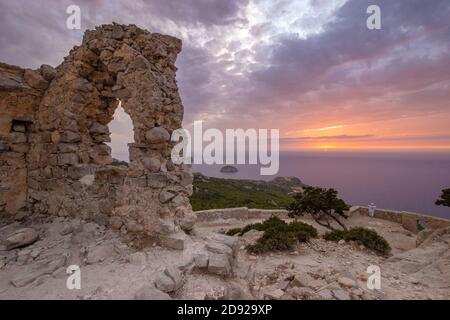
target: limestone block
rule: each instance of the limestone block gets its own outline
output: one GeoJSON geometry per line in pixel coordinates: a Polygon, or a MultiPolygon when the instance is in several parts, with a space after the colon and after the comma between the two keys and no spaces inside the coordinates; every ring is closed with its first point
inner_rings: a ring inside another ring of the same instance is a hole
{"type": "Polygon", "coordinates": [[[175,233],[168,235],[162,235],[159,237],[160,243],[161,246],[177,250],[184,250],[187,237],[184,233],[185,232],[177,232],[179,233],[175,233]]]}
{"type": "Polygon", "coordinates": [[[167,130],[161,127],[155,127],[147,131],[145,135],[146,139],[149,143],[155,144],[164,142],[169,140],[170,139],[170,135],[167,130]]]}
{"type": "Polygon", "coordinates": [[[33,70],[29,69],[26,69],[24,75],[24,79],[28,85],[29,85],[34,88],[40,90],[46,90],[49,84],[39,73],[33,70]]]}
{"type": "Polygon", "coordinates": [[[12,132],[10,135],[10,139],[11,143],[15,144],[22,143],[26,143],[27,141],[26,135],[24,133],[20,132],[12,132]]]}
{"type": "Polygon", "coordinates": [[[209,257],[208,272],[225,277],[230,275],[232,270],[228,256],[225,254],[217,254],[213,253],[209,255],[209,257]]]}
{"type": "Polygon", "coordinates": [[[160,193],[159,198],[159,199],[161,203],[165,203],[169,201],[175,197],[176,195],[176,194],[170,191],[164,190],[160,193]]]}

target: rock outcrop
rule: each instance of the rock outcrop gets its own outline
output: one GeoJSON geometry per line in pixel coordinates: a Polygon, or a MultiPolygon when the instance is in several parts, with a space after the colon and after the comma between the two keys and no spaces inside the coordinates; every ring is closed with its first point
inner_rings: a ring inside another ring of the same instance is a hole
{"type": "Polygon", "coordinates": [[[175,61],[181,49],[181,41],[172,37],[146,31],[132,25],[111,24],[101,26],[86,32],[81,45],[73,48],[62,64],[55,69],[45,64],[37,70],[27,70],[0,63],[0,212],[12,216],[22,211],[61,216],[79,217],[110,225],[125,233],[152,236],[164,236],[177,231],[179,223],[185,229],[192,229],[191,210],[188,198],[192,192],[192,176],[189,167],[173,164],[170,159],[173,142],[169,139],[172,131],[181,127],[183,108],[177,87],[175,61]],[[112,165],[111,150],[105,143],[110,141],[108,125],[119,103],[133,120],[135,143],[129,144],[130,163],[128,167],[112,165]],[[167,220],[174,225],[174,230],[166,230],[167,220]]]}

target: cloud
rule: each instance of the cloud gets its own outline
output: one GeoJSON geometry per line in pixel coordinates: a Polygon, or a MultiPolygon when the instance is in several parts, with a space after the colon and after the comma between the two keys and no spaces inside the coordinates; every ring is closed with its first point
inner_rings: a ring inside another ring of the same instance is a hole
{"type": "Polygon", "coordinates": [[[75,1],[82,9],[82,31],[73,31],[65,29],[66,7],[74,2],[68,0],[58,1],[28,0],[16,1],[0,0],[0,61],[35,68],[44,63],[58,65],[72,46],[80,43],[83,31],[96,25],[116,21],[120,23],[133,23],[152,32],[159,32],[179,37],[183,40],[183,49],[177,61],[177,77],[185,112],[184,124],[188,126],[195,120],[205,119],[205,127],[230,128],[279,128],[282,134],[289,131],[302,131],[307,128],[331,127],[338,123],[343,126],[336,135],[340,139],[369,135],[377,137],[391,135],[402,129],[410,136],[444,135],[449,133],[450,101],[450,32],[449,24],[450,6],[449,0],[378,0],[382,15],[382,30],[370,30],[366,29],[366,8],[373,2],[368,0],[321,0],[299,1],[275,0],[185,0],[122,1],[118,0],[75,1]]]}
{"type": "Polygon", "coordinates": [[[306,140],[346,140],[361,139],[374,138],[375,136],[370,134],[367,134],[363,135],[344,135],[324,136],[315,136],[317,137],[309,136],[300,137],[288,138],[282,138],[281,140],[283,141],[290,142],[306,140]]]}

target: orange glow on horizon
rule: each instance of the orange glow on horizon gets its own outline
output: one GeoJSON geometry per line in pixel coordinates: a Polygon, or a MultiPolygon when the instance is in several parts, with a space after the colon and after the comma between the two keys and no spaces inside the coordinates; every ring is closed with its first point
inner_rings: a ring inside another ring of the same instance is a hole
{"type": "Polygon", "coordinates": [[[325,151],[334,149],[338,149],[339,147],[335,145],[318,145],[314,147],[316,149],[325,150],[325,151]]]}

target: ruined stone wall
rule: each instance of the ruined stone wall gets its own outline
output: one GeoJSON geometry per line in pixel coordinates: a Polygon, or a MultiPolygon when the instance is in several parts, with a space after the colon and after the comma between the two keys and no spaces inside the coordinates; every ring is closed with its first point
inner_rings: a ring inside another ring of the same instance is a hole
{"type": "Polygon", "coordinates": [[[29,144],[30,136],[35,118],[35,113],[38,108],[44,90],[43,83],[38,83],[38,74],[30,70],[24,70],[18,67],[0,63],[0,212],[5,212],[10,215],[21,211],[27,209],[27,156],[29,149],[29,144]]]}
{"type": "Polygon", "coordinates": [[[215,209],[196,211],[194,212],[197,216],[197,221],[200,222],[216,221],[232,219],[241,220],[245,221],[251,219],[265,219],[269,218],[273,215],[277,216],[284,219],[288,218],[288,211],[283,209],[250,209],[246,207],[239,207],[235,208],[215,209]]]}
{"type": "MultiPolygon", "coordinates": [[[[27,140],[29,148],[26,152],[27,190],[28,195],[26,205],[30,211],[62,216],[77,216],[106,223],[125,232],[143,232],[149,235],[174,232],[177,225],[187,230],[192,228],[194,221],[188,198],[192,191],[192,175],[188,167],[175,165],[169,160],[173,143],[169,140],[172,131],[181,127],[183,108],[177,89],[175,60],[181,49],[181,42],[176,38],[148,32],[133,25],[127,26],[113,24],[99,27],[92,31],[87,31],[80,46],[74,47],[53,75],[45,80],[45,72],[35,73],[35,78],[42,77],[47,84],[42,83],[32,110],[24,110],[30,125],[27,140]],[[106,142],[110,141],[108,125],[120,101],[133,122],[135,143],[129,145],[130,159],[129,166],[112,166],[111,151],[106,142]]],[[[8,140],[16,135],[7,124],[4,135],[8,140]]],[[[1,112],[5,112],[6,99],[2,97],[1,112]]],[[[7,184],[15,184],[10,178],[6,177],[7,184]]],[[[18,108],[22,108],[23,104],[19,103],[18,108]]]]}
{"type": "MultiPolygon", "coordinates": [[[[391,221],[401,224],[404,228],[414,233],[419,233],[423,228],[435,229],[444,228],[450,226],[450,220],[445,219],[411,212],[382,209],[377,208],[374,213],[374,217],[380,219],[391,221]]],[[[351,213],[358,213],[362,215],[369,215],[368,207],[356,206],[351,209],[351,213]]]]}

